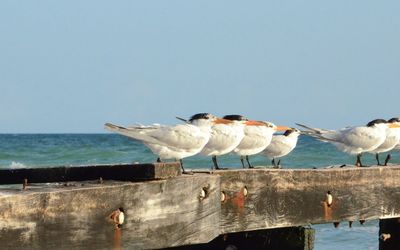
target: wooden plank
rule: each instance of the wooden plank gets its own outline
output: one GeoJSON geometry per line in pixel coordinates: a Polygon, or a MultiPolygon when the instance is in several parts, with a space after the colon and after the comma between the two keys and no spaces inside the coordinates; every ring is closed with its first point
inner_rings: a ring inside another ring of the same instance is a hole
{"type": "Polygon", "coordinates": [[[122,181],[143,180],[165,179],[168,178],[175,177],[181,174],[180,164],[177,162],[172,163],[158,163],[136,164],[117,164],[86,166],[66,166],[47,168],[35,168],[13,169],[0,169],[0,184],[8,184],[23,183],[24,179],[28,179],[28,183],[42,183],[57,182],[78,181],[93,180],[101,178],[105,180],[118,180],[122,181]]]}
{"type": "Polygon", "coordinates": [[[12,249],[74,249],[78,248],[105,249],[119,248],[130,249],[158,248],[208,242],[219,235],[220,204],[219,177],[207,175],[194,175],[177,177],[173,179],[132,183],[107,181],[102,184],[96,182],[72,183],[67,187],[55,184],[45,185],[34,184],[25,191],[21,191],[17,185],[0,188],[0,236],[1,248],[12,249]],[[108,221],[108,215],[119,206],[124,208],[126,217],[122,229],[115,229],[113,224],[108,221]],[[200,199],[200,194],[203,187],[207,189],[207,195],[204,199],[200,199]]]}
{"type": "Polygon", "coordinates": [[[338,221],[353,221],[361,219],[365,220],[400,217],[400,167],[370,167],[368,168],[352,168],[305,170],[293,170],[254,169],[223,171],[215,171],[221,178],[221,191],[225,193],[227,198],[221,207],[221,233],[239,232],[269,228],[290,227],[311,224],[328,223],[338,221]],[[331,191],[333,198],[333,203],[329,208],[325,201],[327,191],[331,191]],[[244,195],[244,187],[246,187],[248,194],[244,195]]]}
{"type": "Polygon", "coordinates": [[[106,181],[101,185],[97,181],[62,184],[31,184],[25,192],[21,190],[22,184],[8,186],[0,184],[0,242],[7,242],[6,247],[27,247],[31,249],[52,248],[59,246],[66,248],[77,248],[87,246],[95,248],[109,248],[118,246],[129,249],[161,248],[209,242],[219,235],[241,232],[332,222],[395,218],[400,216],[400,166],[392,167],[349,168],[329,169],[248,169],[216,171],[212,174],[184,175],[164,180],[136,182],[122,182],[106,181]],[[106,216],[121,205],[126,211],[126,222],[121,230],[116,230],[106,220],[106,216]],[[333,196],[332,206],[327,206],[325,199],[329,190],[333,196]],[[208,193],[205,199],[199,198],[203,187],[208,193]],[[226,199],[221,203],[222,192],[226,199]]]}

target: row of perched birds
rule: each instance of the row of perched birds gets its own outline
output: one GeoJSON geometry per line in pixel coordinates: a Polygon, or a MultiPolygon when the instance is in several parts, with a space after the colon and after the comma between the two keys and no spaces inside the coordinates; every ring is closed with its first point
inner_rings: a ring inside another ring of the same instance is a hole
{"type": "MultiPolygon", "coordinates": [[[[381,165],[379,161],[379,153],[387,152],[399,146],[400,140],[400,118],[393,118],[389,120],[377,119],[370,122],[365,126],[348,127],[338,130],[330,130],[314,128],[301,124],[296,124],[306,130],[302,131],[285,126],[278,126],[270,122],[250,120],[241,115],[227,115],[221,118],[215,116],[209,113],[201,113],[193,115],[189,120],[178,118],[185,123],[172,126],[155,124],[148,126],[140,125],[125,127],[107,123],[104,128],[142,142],[152,150],[158,157],[157,161],[172,159],[179,160],[184,173],[186,173],[181,159],[198,154],[211,156],[215,169],[221,169],[217,162],[217,156],[225,155],[232,152],[239,155],[243,168],[245,168],[245,159],[249,168],[253,168],[249,160],[250,155],[260,154],[272,159],[272,164],[276,167],[280,167],[280,160],[275,160],[288,154],[295,148],[300,134],[305,134],[316,138],[321,141],[333,143],[339,150],[357,156],[356,166],[362,166],[361,159],[361,154],[365,152],[375,153],[378,165],[381,165]],[[273,135],[277,131],[284,131],[284,134],[273,135]]],[[[385,161],[385,166],[390,158],[390,153],[385,161]]]]}

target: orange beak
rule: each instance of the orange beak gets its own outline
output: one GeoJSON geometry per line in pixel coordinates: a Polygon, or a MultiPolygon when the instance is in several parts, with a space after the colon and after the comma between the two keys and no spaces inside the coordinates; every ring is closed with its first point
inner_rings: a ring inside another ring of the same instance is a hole
{"type": "Polygon", "coordinates": [[[284,126],[277,126],[276,130],[279,131],[285,131],[290,129],[290,127],[284,126]]]}
{"type": "Polygon", "coordinates": [[[265,126],[265,125],[264,123],[259,121],[249,120],[250,121],[245,121],[245,125],[250,126],[265,126]]]}
{"type": "Polygon", "coordinates": [[[221,118],[217,118],[216,120],[215,118],[214,124],[229,124],[233,122],[233,121],[221,118]]]}
{"type": "Polygon", "coordinates": [[[391,128],[400,128],[400,124],[396,123],[389,123],[388,127],[391,128]]]}

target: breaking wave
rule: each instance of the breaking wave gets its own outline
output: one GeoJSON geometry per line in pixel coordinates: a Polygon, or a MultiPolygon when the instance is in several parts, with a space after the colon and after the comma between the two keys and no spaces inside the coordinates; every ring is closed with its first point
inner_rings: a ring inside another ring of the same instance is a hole
{"type": "Polygon", "coordinates": [[[13,169],[26,168],[28,167],[22,163],[18,162],[16,162],[12,161],[12,162],[9,166],[9,168],[13,169]]]}

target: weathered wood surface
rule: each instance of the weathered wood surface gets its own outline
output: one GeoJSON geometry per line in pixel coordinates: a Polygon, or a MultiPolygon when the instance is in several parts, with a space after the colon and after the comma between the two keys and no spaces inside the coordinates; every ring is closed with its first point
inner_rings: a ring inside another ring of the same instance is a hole
{"type": "Polygon", "coordinates": [[[165,179],[168,178],[175,177],[181,174],[181,170],[179,162],[174,163],[159,163],[137,164],[113,164],[89,166],[67,166],[47,168],[35,168],[13,169],[0,169],[0,184],[8,184],[23,183],[24,179],[28,179],[28,183],[44,183],[55,182],[78,181],[93,180],[101,178],[105,180],[118,180],[122,181],[143,180],[165,179]]]}
{"type": "Polygon", "coordinates": [[[30,186],[26,191],[17,190],[15,186],[0,189],[0,249],[121,249],[139,249],[158,248],[207,242],[219,235],[220,204],[219,191],[219,176],[201,175],[203,176],[184,176],[173,179],[132,183],[106,181],[102,184],[93,183],[76,183],[67,187],[55,184],[30,186]],[[109,214],[119,207],[124,207],[126,219],[121,230],[115,229],[113,224],[108,221],[109,214]],[[208,193],[206,199],[200,199],[201,188],[207,187],[208,193]]]}
{"type": "Polygon", "coordinates": [[[369,220],[375,219],[400,217],[400,167],[370,167],[366,168],[310,169],[298,170],[268,170],[258,169],[222,171],[216,173],[221,176],[221,191],[225,193],[228,198],[221,206],[221,233],[236,232],[272,228],[286,227],[342,221],[355,221],[360,219],[369,220]],[[329,208],[325,201],[327,191],[331,191],[333,198],[333,203],[329,208]],[[248,188],[246,197],[243,193],[244,187],[248,188]]]}
{"type": "Polygon", "coordinates": [[[109,249],[115,245],[126,249],[161,248],[209,242],[219,235],[230,233],[332,222],[364,219],[368,220],[400,217],[400,166],[387,167],[289,170],[291,169],[248,169],[216,171],[211,174],[182,175],[165,180],[134,182],[119,182],[105,181],[102,185],[95,181],[66,186],[54,183],[47,185],[40,184],[30,185],[26,191],[21,191],[22,185],[0,186],[0,242],[11,248],[16,245],[33,249],[50,248],[62,245],[68,248],[88,246],[98,249],[109,249]],[[126,220],[121,231],[116,229],[106,220],[107,214],[121,206],[126,210],[126,220]],[[329,208],[325,201],[326,191],[332,191],[333,203],[329,208]],[[208,191],[205,199],[199,197],[203,188],[208,191]],[[221,203],[221,191],[227,197],[221,203]]]}

